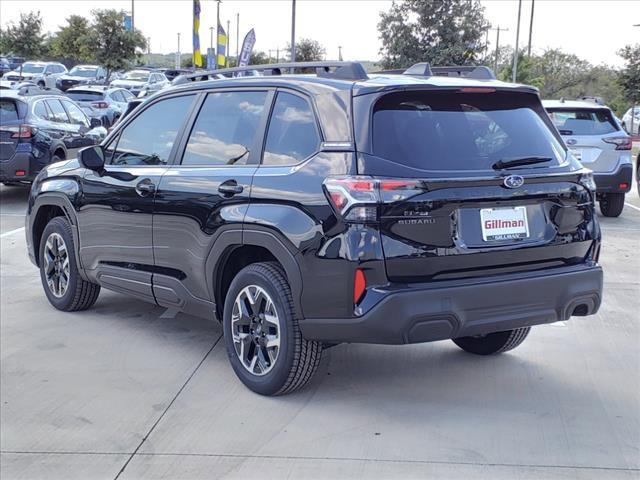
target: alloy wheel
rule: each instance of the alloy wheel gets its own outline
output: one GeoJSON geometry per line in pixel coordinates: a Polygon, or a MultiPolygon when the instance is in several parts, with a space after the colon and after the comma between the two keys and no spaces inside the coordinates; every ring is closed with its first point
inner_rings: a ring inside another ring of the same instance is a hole
{"type": "Polygon", "coordinates": [[[249,285],[239,292],[234,303],[231,319],[231,329],[234,347],[237,356],[245,369],[254,375],[259,376],[267,374],[275,366],[280,348],[280,321],[276,308],[272,299],[262,287],[255,285],[249,285]]]}
{"type": "Polygon", "coordinates": [[[55,232],[50,234],[46,241],[44,249],[44,271],[48,287],[50,291],[55,297],[60,298],[64,296],[68,288],[70,277],[70,272],[69,255],[66,244],[60,234],[55,232]]]}

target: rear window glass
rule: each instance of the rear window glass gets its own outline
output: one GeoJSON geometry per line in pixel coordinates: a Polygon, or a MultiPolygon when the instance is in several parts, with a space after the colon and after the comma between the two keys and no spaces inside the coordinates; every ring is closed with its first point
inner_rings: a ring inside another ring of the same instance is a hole
{"type": "Polygon", "coordinates": [[[9,121],[14,121],[19,119],[18,109],[16,104],[13,100],[5,99],[0,99],[0,124],[9,121]]]}
{"type": "Polygon", "coordinates": [[[402,92],[385,95],[375,106],[373,117],[373,154],[411,168],[430,171],[491,170],[493,164],[499,161],[527,157],[547,157],[552,160],[543,166],[557,165],[563,161],[565,156],[564,149],[541,116],[542,108],[533,95],[523,94],[517,95],[507,92],[475,93],[450,92],[402,92]]]}
{"type": "Polygon", "coordinates": [[[618,131],[618,127],[614,121],[610,111],[602,109],[549,109],[548,112],[552,120],[562,135],[601,135],[611,133],[618,131]]]}
{"type": "Polygon", "coordinates": [[[104,97],[102,92],[78,91],[72,92],[66,92],[68,97],[75,101],[95,101],[100,100],[104,97]]]}

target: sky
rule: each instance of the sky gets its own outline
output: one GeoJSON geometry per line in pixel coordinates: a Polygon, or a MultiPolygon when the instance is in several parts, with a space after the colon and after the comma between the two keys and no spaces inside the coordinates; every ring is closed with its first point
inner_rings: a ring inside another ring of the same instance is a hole
{"type": "MultiPolygon", "coordinates": [[[[534,51],[541,52],[546,48],[562,48],[565,52],[573,53],[595,64],[604,63],[620,67],[624,61],[615,54],[623,45],[640,42],[640,27],[632,26],[640,23],[640,0],[535,0],[535,9],[532,45],[534,51]]],[[[308,37],[320,41],[326,49],[328,60],[337,58],[340,45],[345,60],[375,60],[379,58],[380,42],[377,29],[380,11],[389,10],[391,0],[298,0],[296,4],[296,38],[308,37]]],[[[240,13],[240,42],[250,28],[255,28],[257,40],[255,49],[276,54],[276,49],[283,49],[290,39],[291,15],[291,0],[223,0],[220,6],[221,22],[225,28],[228,19],[231,23],[231,53],[236,51],[236,14],[240,13]]],[[[150,40],[152,53],[169,53],[177,51],[177,33],[181,34],[181,51],[191,52],[192,0],[134,0],[135,24],[150,40]]],[[[55,32],[70,13],[88,16],[93,8],[113,8],[131,11],[132,0],[1,0],[0,5],[0,24],[4,27],[9,21],[16,21],[21,13],[39,10],[44,18],[44,30],[55,32]]],[[[486,16],[494,27],[508,28],[500,37],[500,45],[515,45],[518,5],[517,0],[481,0],[486,16]]],[[[203,51],[210,46],[210,28],[216,24],[216,0],[201,0],[200,44],[203,51]]],[[[529,24],[532,0],[523,0],[519,45],[526,47],[529,34],[529,24]]],[[[491,31],[489,40],[491,49],[495,48],[495,31],[491,31]]]]}

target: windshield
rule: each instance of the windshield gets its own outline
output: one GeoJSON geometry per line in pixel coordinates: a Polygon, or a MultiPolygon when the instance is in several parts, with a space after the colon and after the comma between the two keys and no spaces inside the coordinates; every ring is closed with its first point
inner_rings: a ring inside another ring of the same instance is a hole
{"type": "Polygon", "coordinates": [[[127,80],[146,81],[149,79],[149,73],[147,72],[136,71],[132,71],[124,74],[122,78],[127,80]]]}
{"type": "MultiPolygon", "coordinates": [[[[562,146],[542,117],[543,110],[536,97],[530,94],[518,94],[490,90],[486,93],[462,93],[458,91],[422,92],[399,92],[386,95],[375,106],[373,117],[373,154],[396,163],[416,169],[432,171],[452,171],[491,170],[495,162],[528,157],[542,157],[551,159],[542,168],[562,163],[566,155],[562,146]]],[[[540,168],[540,166],[529,166],[525,168],[540,168]]]]}
{"type": "MultiPolygon", "coordinates": [[[[27,63],[23,63],[22,66],[22,72],[25,73],[42,73],[44,70],[45,66],[41,64],[27,63]]],[[[20,67],[18,67],[17,70],[20,70],[20,67]]]]}
{"type": "Polygon", "coordinates": [[[95,77],[97,73],[97,69],[93,68],[83,67],[74,67],[69,73],[69,75],[82,77],[89,78],[95,77]]]}
{"type": "Polygon", "coordinates": [[[603,109],[548,109],[549,115],[559,131],[563,135],[600,135],[612,133],[619,130],[609,110],[603,109]]]}
{"type": "Polygon", "coordinates": [[[66,91],[67,97],[68,97],[75,101],[81,102],[85,101],[86,102],[98,101],[103,99],[103,92],[79,91],[66,91]]]}

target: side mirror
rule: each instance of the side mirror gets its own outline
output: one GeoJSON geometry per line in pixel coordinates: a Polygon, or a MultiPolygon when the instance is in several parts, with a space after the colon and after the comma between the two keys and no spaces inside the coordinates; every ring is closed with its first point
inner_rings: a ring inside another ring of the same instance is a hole
{"type": "Polygon", "coordinates": [[[94,145],[81,150],[79,152],[78,158],[81,165],[86,168],[90,170],[94,171],[100,174],[104,171],[104,166],[105,162],[104,153],[103,147],[99,145],[94,145]]]}
{"type": "Polygon", "coordinates": [[[95,128],[102,126],[102,121],[99,119],[94,117],[90,119],[90,125],[92,129],[95,128]]]}

